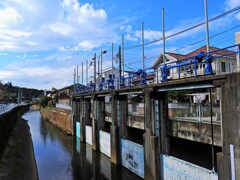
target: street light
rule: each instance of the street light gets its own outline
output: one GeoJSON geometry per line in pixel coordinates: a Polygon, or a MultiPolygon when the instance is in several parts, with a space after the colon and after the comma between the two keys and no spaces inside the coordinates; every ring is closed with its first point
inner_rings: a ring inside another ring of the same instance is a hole
{"type": "Polygon", "coordinates": [[[101,49],[101,53],[98,57],[98,67],[99,65],[99,59],[101,56],[101,64],[100,62],[101,66],[101,73],[99,73],[99,66],[98,69],[98,74],[99,74],[101,78],[100,81],[102,81],[102,55],[107,53],[107,51],[106,50],[102,51],[101,49]]]}

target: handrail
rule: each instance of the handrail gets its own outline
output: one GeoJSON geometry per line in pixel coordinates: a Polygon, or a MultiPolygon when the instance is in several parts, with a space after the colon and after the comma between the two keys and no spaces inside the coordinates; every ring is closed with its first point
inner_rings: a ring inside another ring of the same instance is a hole
{"type": "MultiPolygon", "coordinates": [[[[127,87],[131,87],[136,85],[140,85],[144,86],[148,85],[150,79],[156,84],[162,82],[166,82],[170,79],[178,79],[182,78],[193,77],[197,78],[199,74],[199,68],[202,72],[204,71],[203,75],[207,75],[214,74],[212,66],[212,62],[217,60],[219,58],[226,57],[230,56],[231,57],[235,54],[239,56],[240,52],[240,44],[236,44],[231,46],[216,50],[208,52],[199,52],[194,56],[189,57],[185,58],[175,61],[168,62],[164,64],[163,63],[153,67],[144,69],[140,69],[136,72],[125,74],[120,77],[106,79],[106,80],[96,83],[92,83],[87,86],[74,86],[73,94],[83,94],[95,92],[100,92],[104,90],[109,90],[122,89],[127,87]],[[222,53],[217,56],[217,52],[223,51],[227,50],[229,51],[224,54],[222,53]],[[235,51],[227,49],[237,47],[235,51]],[[176,69],[174,68],[178,69],[176,70],[175,74],[172,69],[176,69]]],[[[236,62],[236,57],[232,59],[236,62]]]]}

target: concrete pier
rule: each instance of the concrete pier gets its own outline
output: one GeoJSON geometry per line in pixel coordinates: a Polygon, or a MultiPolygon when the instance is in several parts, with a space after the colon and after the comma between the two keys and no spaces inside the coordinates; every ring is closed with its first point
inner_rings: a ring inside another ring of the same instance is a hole
{"type": "Polygon", "coordinates": [[[232,179],[240,179],[240,89],[239,91],[240,85],[240,74],[233,74],[228,76],[222,87],[222,115],[222,152],[217,154],[218,163],[219,180],[232,179]]]}

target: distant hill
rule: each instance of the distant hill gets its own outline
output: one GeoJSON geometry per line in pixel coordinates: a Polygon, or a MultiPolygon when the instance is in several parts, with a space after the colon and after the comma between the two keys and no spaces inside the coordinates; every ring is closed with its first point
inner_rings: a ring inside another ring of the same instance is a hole
{"type": "MultiPolygon", "coordinates": [[[[31,88],[27,88],[23,87],[21,88],[17,86],[13,86],[11,82],[5,83],[5,84],[0,81],[0,103],[17,103],[18,101],[18,95],[22,95],[22,98],[21,98],[23,102],[32,102],[32,100],[34,100],[38,99],[42,96],[44,95],[44,91],[42,90],[35,89],[31,88]]],[[[49,92],[50,91],[46,92],[49,93],[49,92]]]]}

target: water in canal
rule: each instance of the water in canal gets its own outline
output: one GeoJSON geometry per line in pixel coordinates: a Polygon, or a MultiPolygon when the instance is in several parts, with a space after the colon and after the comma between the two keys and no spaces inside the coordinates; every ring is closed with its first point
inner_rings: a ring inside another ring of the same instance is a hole
{"type": "Polygon", "coordinates": [[[43,120],[39,111],[34,111],[32,110],[23,115],[23,119],[27,120],[30,127],[34,148],[35,157],[37,164],[39,179],[42,180],[63,180],[80,179],[95,180],[104,179],[125,180],[129,179],[134,180],[139,180],[142,179],[121,166],[116,166],[112,164],[109,158],[102,154],[93,150],[90,145],[84,143],[80,143],[79,138],[75,138],[71,136],[67,136],[62,132],[47,121],[43,120]]]}

